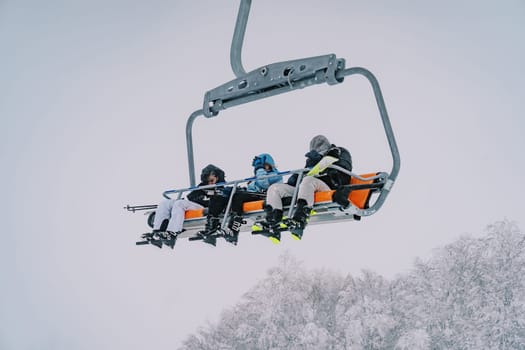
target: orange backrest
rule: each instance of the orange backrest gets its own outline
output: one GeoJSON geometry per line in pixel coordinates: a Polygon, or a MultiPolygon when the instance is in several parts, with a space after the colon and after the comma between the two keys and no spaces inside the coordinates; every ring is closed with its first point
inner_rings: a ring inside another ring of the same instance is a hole
{"type": "MultiPolygon", "coordinates": [[[[370,191],[372,189],[365,189],[361,190],[355,190],[349,193],[349,199],[357,208],[364,209],[366,204],[369,197],[370,191]]],[[[352,176],[350,184],[372,184],[375,180],[367,180],[363,181],[356,178],[352,176]]],[[[375,176],[377,173],[370,173],[366,174],[359,175],[365,178],[375,176]]]]}
{"type": "Polygon", "coordinates": [[[335,191],[336,190],[328,190],[330,191],[315,192],[314,195],[314,202],[316,203],[327,202],[331,202],[332,200],[332,196],[335,191]]]}
{"type": "MultiPolygon", "coordinates": [[[[370,193],[370,189],[363,189],[361,190],[355,190],[350,193],[348,198],[355,206],[361,209],[365,208],[370,193]]],[[[314,199],[315,203],[329,202],[332,201],[332,196],[335,191],[331,189],[330,191],[316,192],[314,195],[314,199]]],[[[352,177],[349,184],[372,184],[375,180],[365,180],[363,181],[356,178],[352,177]]],[[[376,175],[377,173],[361,174],[360,176],[366,178],[371,177],[376,175]]]]}

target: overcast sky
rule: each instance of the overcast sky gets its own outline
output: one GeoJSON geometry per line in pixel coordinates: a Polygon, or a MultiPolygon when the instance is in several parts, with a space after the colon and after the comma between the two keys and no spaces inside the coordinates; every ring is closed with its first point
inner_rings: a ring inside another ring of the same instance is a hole
{"type": "MultiPolygon", "coordinates": [[[[525,170],[524,141],[525,6],[523,1],[362,1],[254,0],[245,39],[242,64],[248,71],[273,62],[332,53],[346,59],[347,67],[362,66],[372,71],[379,80],[401,154],[401,172],[389,198],[378,213],[361,221],[309,227],[300,243],[286,237],[278,247],[262,237],[242,235],[237,248],[222,242],[215,248],[198,242],[179,241],[175,250],[135,245],[137,238],[148,229],[144,215],[124,212],[125,204],[156,204],[164,190],[189,186],[185,138],[186,119],[201,106],[205,92],[234,78],[229,61],[229,50],[239,1],[18,1],[0,0],[0,152],[1,162],[0,327],[0,349],[174,349],[199,326],[217,319],[221,310],[234,304],[287,250],[310,268],[326,268],[355,275],[368,268],[389,278],[407,272],[416,257],[427,258],[434,248],[447,244],[463,234],[479,235],[487,224],[506,218],[525,226],[523,175],[525,170]]],[[[341,85],[313,87],[223,111],[216,119],[197,118],[193,129],[196,171],[211,162],[223,168],[229,180],[250,176],[252,156],[262,152],[272,153],[281,171],[302,167],[310,138],[320,133],[352,152],[355,172],[391,171],[391,158],[371,90],[365,79],[351,76],[341,85]]]]}

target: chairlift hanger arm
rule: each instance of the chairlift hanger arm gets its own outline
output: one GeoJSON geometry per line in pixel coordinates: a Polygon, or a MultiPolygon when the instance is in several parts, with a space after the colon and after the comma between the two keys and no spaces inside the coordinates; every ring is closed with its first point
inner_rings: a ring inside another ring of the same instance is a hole
{"type": "MultiPolygon", "coordinates": [[[[289,84],[279,87],[274,86],[266,91],[246,88],[244,92],[233,91],[228,91],[233,82],[238,82],[244,80],[244,78],[239,78],[210,91],[206,95],[209,99],[205,101],[205,108],[208,107],[208,112],[204,109],[196,111],[189,117],[186,127],[186,134],[190,181],[191,186],[195,186],[195,172],[193,154],[192,131],[193,121],[199,116],[207,113],[211,116],[216,115],[219,110],[285,92],[292,91],[294,88],[293,84],[298,85],[315,78],[304,76],[302,80],[298,79],[289,84]],[[216,99],[214,103],[210,97],[219,95],[224,94],[226,102],[220,99],[216,99]]],[[[334,64],[333,74],[334,74],[332,82],[337,83],[343,81],[344,77],[357,74],[365,77],[371,85],[392,155],[393,163],[385,188],[387,191],[383,191],[379,203],[383,202],[387,192],[392,187],[397,177],[400,166],[400,158],[398,148],[380,87],[378,82],[374,75],[366,69],[361,67],[356,67],[345,69],[337,69],[334,64]]],[[[298,63],[303,60],[296,60],[274,64],[278,68],[289,67],[291,62],[298,63]]],[[[321,69],[317,72],[323,72],[325,78],[321,77],[316,83],[321,83],[327,81],[326,77],[327,73],[321,69]]],[[[317,59],[322,59],[332,55],[314,57],[317,59]]],[[[260,75],[260,69],[247,74],[255,73],[260,75]]],[[[337,62],[344,64],[344,59],[337,62]]],[[[253,78],[256,82],[258,78],[253,78]]],[[[335,59],[334,55],[331,59],[335,59]]],[[[321,61],[314,61],[318,63],[321,61]]]]}
{"type": "Polygon", "coordinates": [[[196,186],[195,173],[194,157],[193,148],[193,140],[192,133],[193,123],[196,118],[201,115],[204,115],[202,108],[192,113],[188,119],[186,125],[186,139],[187,151],[188,165],[190,182],[190,186],[196,186]]]}
{"type": "Polygon", "coordinates": [[[390,121],[384,100],[379,84],[375,76],[367,69],[360,67],[354,67],[337,71],[336,75],[339,80],[347,76],[357,74],[364,76],[368,80],[372,87],[376,102],[387,138],[391,152],[393,161],[393,166],[389,178],[390,182],[394,182],[398,174],[400,166],[400,157],[396,141],[390,121]]]}
{"type": "Polygon", "coordinates": [[[242,0],[240,4],[236,23],[230,51],[230,61],[232,69],[236,77],[240,77],[246,74],[245,68],[243,68],[241,55],[243,42],[247,24],[249,14],[251,5],[251,0],[242,0]]]}

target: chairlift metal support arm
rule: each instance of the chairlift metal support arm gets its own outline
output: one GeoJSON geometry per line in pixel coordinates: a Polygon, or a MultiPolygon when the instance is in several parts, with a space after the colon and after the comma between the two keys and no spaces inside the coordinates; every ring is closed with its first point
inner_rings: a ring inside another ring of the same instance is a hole
{"type": "Polygon", "coordinates": [[[242,59],[241,55],[242,51],[242,47],[251,5],[251,0],[241,0],[233,37],[230,52],[230,61],[232,69],[236,77],[240,77],[246,74],[246,72],[242,64],[242,59]]]}

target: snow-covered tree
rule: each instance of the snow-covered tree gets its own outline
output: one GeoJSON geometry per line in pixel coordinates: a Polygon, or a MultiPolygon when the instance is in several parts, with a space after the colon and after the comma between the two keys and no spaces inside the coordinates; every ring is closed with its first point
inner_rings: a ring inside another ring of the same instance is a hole
{"type": "Polygon", "coordinates": [[[390,281],[371,271],[364,271],[360,277],[342,276],[326,270],[306,271],[301,264],[288,254],[282,256],[277,266],[269,270],[267,276],[246,293],[238,304],[223,312],[217,325],[209,324],[188,337],[181,350],[231,349],[302,349],[396,350],[453,349],[463,350],[484,349],[525,349],[525,236],[514,223],[505,220],[489,226],[482,238],[462,237],[455,242],[437,250],[428,261],[416,260],[413,269],[407,274],[390,281]]]}

